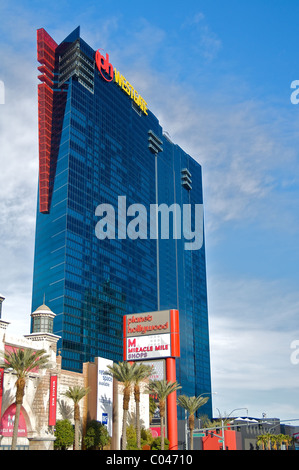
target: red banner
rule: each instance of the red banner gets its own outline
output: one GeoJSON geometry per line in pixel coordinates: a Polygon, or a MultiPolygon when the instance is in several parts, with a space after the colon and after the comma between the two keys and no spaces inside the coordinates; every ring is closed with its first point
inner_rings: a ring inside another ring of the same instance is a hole
{"type": "Polygon", "coordinates": [[[0,368],[0,419],[2,414],[1,412],[2,408],[3,386],[4,388],[4,369],[2,368],[0,368]]]}
{"type": "Polygon", "coordinates": [[[50,387],[49,408],[49,426],[55,426],[56,422],[56,418],[57,398],[57,376],[51,376],[50,381],[50,387]]]}

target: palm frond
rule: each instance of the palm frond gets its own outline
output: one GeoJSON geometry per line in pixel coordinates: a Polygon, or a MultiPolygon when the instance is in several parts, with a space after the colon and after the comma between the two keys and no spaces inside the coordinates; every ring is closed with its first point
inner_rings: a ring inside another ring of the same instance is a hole
{"type": "Polygon", "coordinates": [[[83,398],[89,393],[90,389],[88,386],[88,388],[80,386],[75,386],[71,387],[71,385],[67,391],[63,393],[63,395],[70,399],[75,403],[79,403],[79,401],[83,398]]]}
{"type": "Polygon", "coordinates": [[[186,409],[189,414],[195,414],[198,409],[206,403],[209,399],[209,397],[203,397],[202,395],[190,397],[185,395],[180,395],[177,400],[179,405],[183,408],[186,409]]]}
{"type": "Polygon", "coordinates": [[[132,366],[130,363],[126,362],[121,362],[119,363],[115,363],[111,366],[107,366],[108,370],[109,370],[108,374],[112,376],[118,381],[122,383],[126,386],[129,386],[134,380],[134,375],[137,367],[138,367],[137,363],[133,363],[132,366]]]}
{"type": "Polygon", "coordinates": [[[138,384],[141,381],[148,378],[152,375],[153,371],[152,367],[141,363],[138,366],[134,371],[134,382],[138,384]]]}
{"type": "Polygon", "coordinates": [[[164,399],[171,393],[181,388],[182,388],[178,383],[177,381],[173,382],[171,382],[166,380],[162,380],[160,381],[151,381],[149,385],[149,392],[157,395],[159,399],[164,399]]]}
{"type": "Polygon", "coordinates": [[[50,356],[46,354],[46,350],[35,350],[28,348],[22,349],[18,348],[8,352],[6,351],[3,355],[4,361],[1,366],[5,369],[13,369],[16,373],[18,377],[24,377],[35,369],[38,368],[47,368],[49,365],[49,360],[50,356]]]}

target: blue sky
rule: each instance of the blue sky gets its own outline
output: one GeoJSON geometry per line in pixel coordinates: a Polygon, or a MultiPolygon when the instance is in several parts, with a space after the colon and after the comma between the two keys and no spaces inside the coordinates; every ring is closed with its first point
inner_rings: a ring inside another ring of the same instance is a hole
{"type": "Polygon", "coordinates": [[[285,420],[298,419],[299,366],[291,361],[291,341],[299,340],[298,237],[299,177],[298,144],[299,106],[291,103],[291,82],[299,79],[298,52],[299,34],[298,25],[299,3],[295,0],[218,1],[214,0],[175,2],[166,0],[149,2],[131,1],[64,1],[45,3],[27,0],[11,2],[2,0],[0,6],[0,78],[5,84],[5,104],[0,105],[0,157],[1,161],[0,226],[0,291],[6,298],[3,308],[3,318],[11,322],[8,332],[29,333],[38,163],[36,29],[43,26],[58,43],[80,24],[82,37],[95,49],[102,48],[108,52],[112,62],[140,92],[173,140],[201,163],[203,167],[212,377],[214,415],[230,413],[234,408],[247,408],[250,416],[275,416],[285,420]]]}

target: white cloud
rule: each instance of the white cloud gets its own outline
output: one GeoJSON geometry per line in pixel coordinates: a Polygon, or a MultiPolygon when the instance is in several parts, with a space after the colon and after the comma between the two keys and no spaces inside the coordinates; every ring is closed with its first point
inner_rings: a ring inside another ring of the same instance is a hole
{"type": "MultiPolygon", "coordinates": [[[[158,80],[149,82],[147,91],[152,99],[149,99],[165,130],[169,131],[174,141],[192,155],[202,165],[207,228],[208,232],[219,231],[223,223],[231,221],[253,221],[268,227],[272,226],[276,229],[296,226],[298,232],[298,222],[289,196],[282,195],[280,190],[282,175],[284,178],[284,185],[292,184],[294,189],[294,176],[299,174],[295,143],[298,139],[295,126],[284,130],[276,120],[270,106],[265,112],[260,103],[245,102],[235,104],[231,96],[227,96],[227,102],[213,105],[201,104],[201,95],[181,88],[177,85],[171,85],[158,80]],[[269,123],[265,124],[265,113],[268,113],[269,123]],[[150,89],[160,90],[151,96],[150,89]],[[290,134],[294,140],[290,143],[290,134]]],[[[298,200],[298,192],[293,192],[292,201],[298,200]]],[[[289,117],[285,117],[285,127],[289,117]]],[[[296,180],[298,186],[298,176],[296,180]]]]}
{"type": "Polygon", "coordinates": [[[201,12],[197,12],[192,18],[188,18],[184,21],[182,25],[182,29],[183,33],[186,28],[191,36],[192,40],[190,40],[189,47],[193,53],[195,52],[197,56],[204,58],[207,62],[214,60],[217,56],[219,52],[222,47],[222,43],[218,36],[213,32],[208,24],[205,15],[201,12]]]}
{"type": "Polygon", "coordinates": [[[296,395],[299,385],[298,365],[291,362],[291,355],[293,351],[291,347],[292,340],[299,340],[299,329],[297,320],[299,308],[299,295],[296,286],[286,285],[285,281],[267,282],[263,280],[251,279],[218,279],[211,278],[209,282],[210,288],[209,304],[210,316],[210,341],[212,376],[213,390],[218,393],[214,400],[215,406],[228,409],[233,404],[248,403],[250,416],[257,413],[257,403],[261,406],[260,396],[264,404],[264,411],[270,416],[277,415],[282,418],[296,418],[298,413],[294,406],[288,406],[293,413],[287,416],[288,397],[296,395]],[[275,410],[274,405],[280,395],[280,401],[275,410]]]}
{"type": "Polygon", "coordinates": [[[0,209],[1,220],[0,229],[0,256],[1,260],[0,281],[0,290],[6,299],[3,305],[3,319],[13,324],[9,328],[17,334],[24,334],[29,332],[29,327],[31,308],[31,295],[35,222],[38,169],[38,143],[36,70],[32,66],[36,63],[31,63],[21,54],[16,53],[2,58],[2,62],[5,66],[4,71],[4,77],[6,96],[5,105],[0,106],[0,142],[1,186],[0,209]]]}

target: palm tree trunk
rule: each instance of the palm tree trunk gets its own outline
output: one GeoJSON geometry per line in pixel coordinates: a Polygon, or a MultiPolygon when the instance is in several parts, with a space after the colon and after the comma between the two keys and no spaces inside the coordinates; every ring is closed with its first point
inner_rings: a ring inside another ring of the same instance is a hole
{"type": "Polygon", "coordinates": [[[164,417],[160,416],[160,421],[161,437],[161,450],[164,450],[165,445],[164,440],[164,417]]]}
{"type": "Polygon", "coordinates": [[[74,414],[75,432],[75,450],[80,450],[79,435],[80,417],[80,412],[79,405],[77,402],[74,407],[74,414]]]}
{"type": "Polygon", "coordinates": [[[141,447],[141,435],[140,416],[140,389],[139,385],[136,384],[134,388],[134,392],[136,405],[136,430],[137,444],[137,448],[140,449],[141,447]]]}
{"type": "Polygon", "coordinates": [[[17,380],[16,385],[17,390],[16,393],[16,407],[14,424],[12,440],[11,446],[11,450],[16,450],[18,433],[19,422],[22,404],[23,402],[24,393],[25,389],[25,378],[21,377],[17,380]]]}
{"type": "Polygon", "coordinates": [[[16,407],[13,432],[11,447],[11,450],[16,450],[18,433],[19,422],[21,409],[22,404],[17,404],[16,407]]]}
{"type": "Polygon", "coordinates": [[[75,449],[73,450],[79,450],[79,423],[77,419],[75,422],[75,449]]]}
{"type": "Polygon", "coordinates": [[[122,450],[126,450],[127,438],[126,439],[127,421],[128,411],[129,407],[130,395],[130,387],[126,387],[124,388],[123,397],[123,414],[122,433],[122,450]]]}
{"type": "Polygon", "coordinates": [[[165,403],[164,401],[160,401],[159,407],[160,409],[160,420],[161,438],[161,450],[164,450],[165,445],[164,434],[164,425],[165,407],[165,403]]]}
{"type": "Polygon", "coordinates": [[[194,444],[193,438],[194,428],[194,414],[191,414],[189,417],[189,421],[190,437],[190,450],[193,450],[194,444]]]}
{"type": "Polygon", "coordinates": [[[123,415],[122,432],[122,450],[126,450],[127,439],[126,438],[127,420],[128,411],[124,409],[123,411],[123,415]]]}

